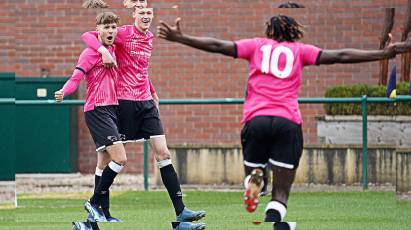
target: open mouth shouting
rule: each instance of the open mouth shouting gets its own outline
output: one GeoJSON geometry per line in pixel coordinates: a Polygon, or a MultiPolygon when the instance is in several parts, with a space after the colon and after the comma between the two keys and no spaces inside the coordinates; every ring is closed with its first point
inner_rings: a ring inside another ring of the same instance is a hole
{"type": "Polygon", "coordinates": [[[143,25],[148,26],[150,25],[151,21],[152,20],[148,18],[144,18],[141,20],[143,25]]]}

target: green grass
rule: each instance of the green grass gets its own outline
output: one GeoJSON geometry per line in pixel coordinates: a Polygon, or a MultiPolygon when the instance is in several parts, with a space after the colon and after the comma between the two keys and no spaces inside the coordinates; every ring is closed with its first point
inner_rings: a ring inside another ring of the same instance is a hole
{"type": "MultiPolygon", "coordinates": [[[[290,199],[287,217],[287,221],[297,221],[297,228],[303,230],[317,230],[322,229],[333,230],[342,229],[346,230],[381,229],[411,229],[411,202],[397,202],[394,193],[354,192],[350,193],[293,193],[290,199]]],[[[88,197],[88,194],[47,194],[40,197],[33,195],[26,195],[18,197],[20,208],[13,210],[8,209],[0,210],[0,229],[4,230],[13,229],[23,229],[27,230],[48,229],[56,230],[71,229],[71,221],[85,219],[86,214],[82,207],[83,200],[88,197]]],[[[123,219],[125,223],[100,224],[101,229],[123,230],[154,230],[171,229],[170,221],[175,218],[166,192],[127,192],[125,193],[114,193],[112,200],[112,214],[117,217],[123,219]]],[[[263,220],[264,205],[260,206],[256,213],[250,214],[242,209],[242,194],[238,192],[186,192],[184,199],[186,204],[193,209],[203,209],[207,211],[207,215],[204,220],[207,224],[207,229],[224,230],[259,229],[272,229],[269,224],[253,225],[252,220],[263,220]]],[[[262,198],[262,204],[266,203],[269,198],[262,198]]]]}

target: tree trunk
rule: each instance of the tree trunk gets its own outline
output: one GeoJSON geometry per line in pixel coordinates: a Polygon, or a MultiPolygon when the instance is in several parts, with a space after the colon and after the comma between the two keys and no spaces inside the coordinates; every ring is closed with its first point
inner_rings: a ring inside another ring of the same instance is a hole
{"type": "MultiPolygon", "coordinates": [[[[395,8],[388,8],[385,10],[385,14],[384,27],[381,36],[380,40],[380,44],[379,49],[384,49],[389,41],[389,34],[392,30],[394,23],[395,12],[395,8]]],[[[379,80],[378,84],[381,85],[386,85],[387,83],[388,69],[389,61],[390,60],[386,59],[380,61],[380,67],[379,80]]]]}
{"type": "MultiPolygon", "coordinates": [[[[410,53],[405,53],[401,55],[401,72],[400,81],[404,81],[408,82],[410,79],[410,53]]],[[[405,41],[408,37],[411,27],[411,0],[408,1],[408,6],[407,15],[406,19],[404,23],[403,33],[402,34],[401,41],[405,41]]]]}

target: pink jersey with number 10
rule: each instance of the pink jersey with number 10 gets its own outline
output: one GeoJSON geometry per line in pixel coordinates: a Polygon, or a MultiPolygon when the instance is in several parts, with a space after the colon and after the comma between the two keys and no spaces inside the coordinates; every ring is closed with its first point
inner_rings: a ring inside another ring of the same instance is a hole
{"type": "Polygon", "coordinates": [[[298,98],[301,82],[302,70],[304,66],[316,64],[317,59],[321,51],[320,49],[314,46],[296,42],[278,42],[272,39],[264,38],[255,38],[236,41],[237,53],[238,58],[246,59],[249,63],[249,77],[247,85],[247,93],[243,109],[243,118],[241,122],[244,123],[257,116],[279,116],[290,120],[297,124],[301,124],[302,120],[298,104],[298,98]]]}

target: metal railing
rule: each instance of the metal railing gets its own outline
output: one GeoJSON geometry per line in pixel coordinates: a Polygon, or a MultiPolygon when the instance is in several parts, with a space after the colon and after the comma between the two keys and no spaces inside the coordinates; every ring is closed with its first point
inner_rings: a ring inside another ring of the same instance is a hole
{"type": "MultiPolygon", "coordinates": [[[[411,96],[397,96],[397,98],[393,99],[378,97],[369,98],[365,95],[360,98],[299,98],[299,104],[324,104],[347,103],[361,104],[362,118],[362,169],[363,173],[362,184],[364,190],[368,189],[368,169],[367,171],[368,164],[367,160],[368,156],[368,146],[367,139],[368,135],[367,130],[367,119],[368,103],[388,103],[407,102],[411,102],[411,96]]],[[[165,99],[160,101],[160,104],[165,105],[197,105],[226,104],[242,104],[245,99],[233,98],[223,98],[219,99],[165,99]]],[[[5,98],[0,100],[0,104],[11,104],[15,103],[17,105],[83,105],[85,100],[67,100],[57,104],[54,100],[16,100],[12,98],[5,98]]],[[[148,146],[147,142],[144,142],[144,188],[147,192],[148,188],[148,146]]]]}

